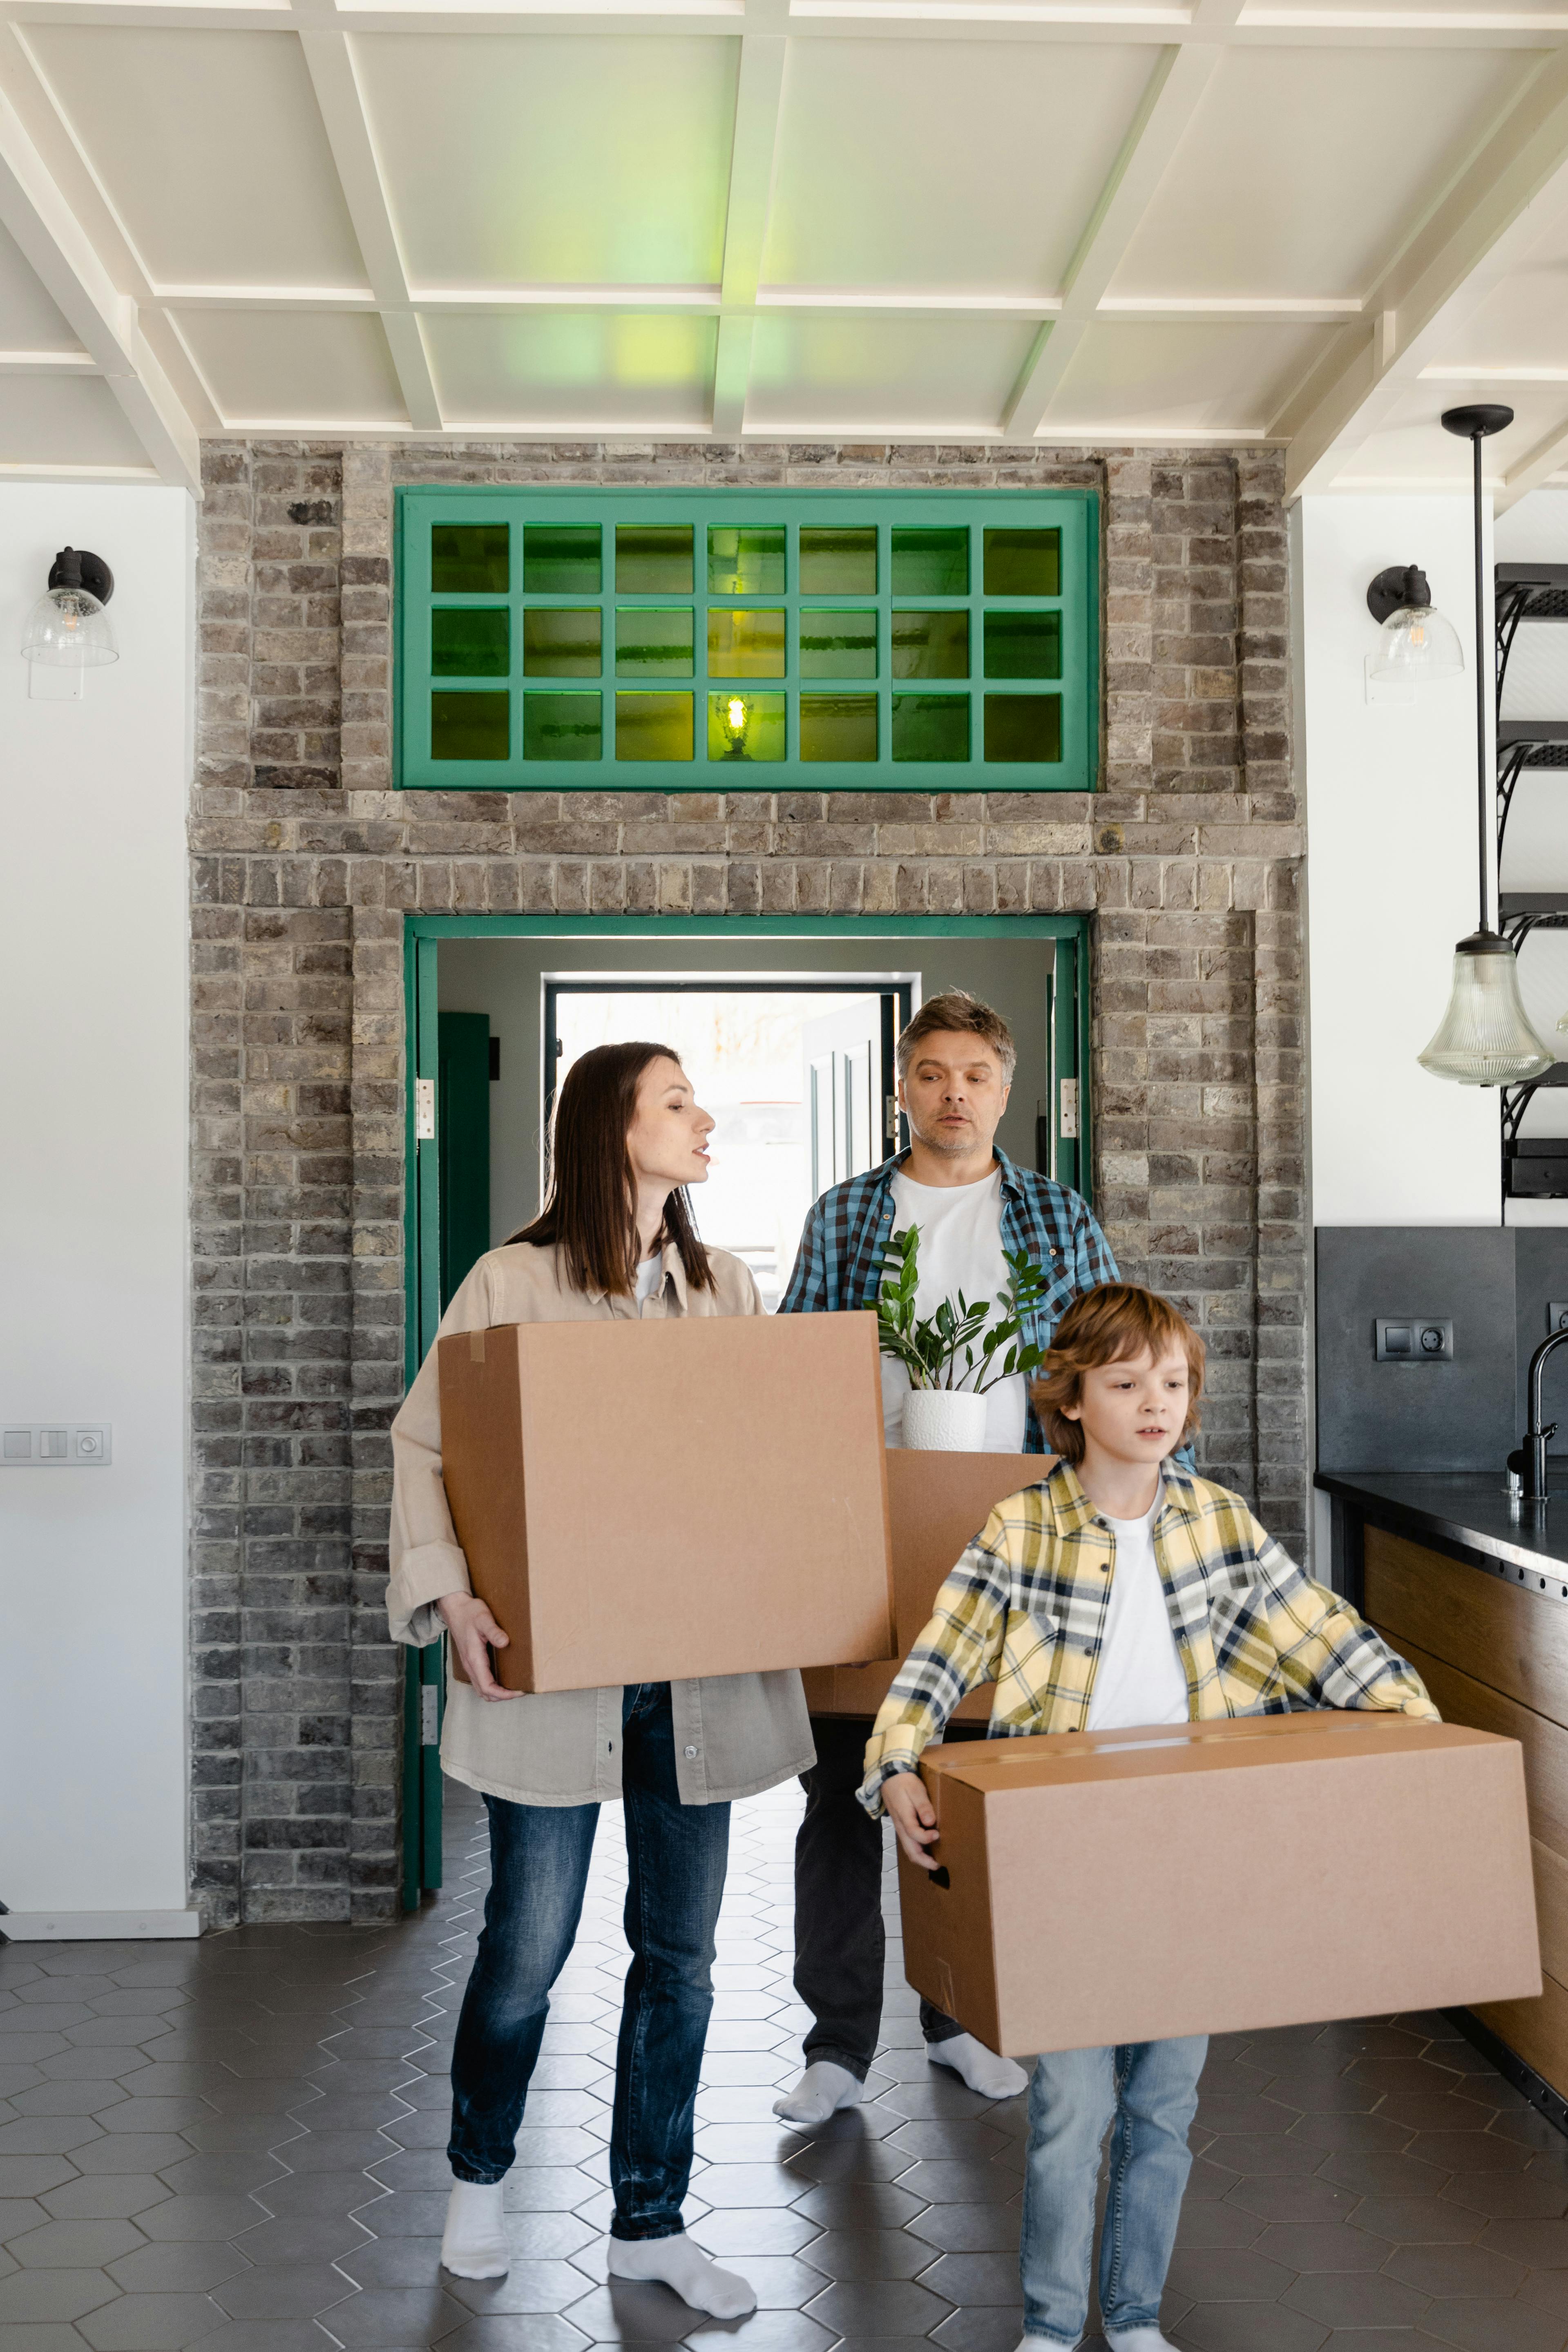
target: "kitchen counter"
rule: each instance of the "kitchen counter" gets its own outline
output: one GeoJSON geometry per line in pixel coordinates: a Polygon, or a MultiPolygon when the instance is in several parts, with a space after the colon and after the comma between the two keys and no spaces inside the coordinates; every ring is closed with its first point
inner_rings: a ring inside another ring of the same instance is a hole
{"type": "Polygon", "coordinates": [[[1334,1584],[1354,1601],[1360,1594],[1359,1528],[1370,1525],[1436,1542],[1443,1550],[1465,1554],[1475,1564],[1554,1599],[1568,1601],[1568,1475],[1553,1486],[1546,1508],[1510,1507],[1500,1470],[1496,1474],[1319,1473],[1314,1483],[1334,1499],[1334,1584]]]}

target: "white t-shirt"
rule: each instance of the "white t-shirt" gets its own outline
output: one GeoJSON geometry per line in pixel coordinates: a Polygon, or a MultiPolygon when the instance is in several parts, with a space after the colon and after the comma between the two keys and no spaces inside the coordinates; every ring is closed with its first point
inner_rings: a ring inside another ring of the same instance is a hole
{"type": "MultiPolygon", "coordinates": [[[[960,1289],[972,1304],[985,1300],[995,1306],[1008,1276],[1001,1235],[1001,1171],[997,1168],[979,1182],[949,1187],[923,1186],[899,1171],[892,1178],[894,1231],[919,1226],[919,1281],[915,1312],[923,1318],[934,1314],[943,1298],[955,1299],[960,1289]]],[[[1020,1374],[987,1389],[984,1451],[1021,1454],[1026,1446],[1026,1381],[1020,1374]]],[[[910,1387],[904,1365],[884,1354],[881,1360],[885,1440],[889,1446],[901,1444],[903,1401],[910,1387]]],[[[962,1384],[973,1387],[973,1376],[962,1384]]]]}
{"type": "Polygon", "coordinates": [[[1187,1685],[1172,1628],[1152,1544],[1152,1528],[1164,1496],[1160,1488],[1148,1513],[1137,1520],[1121,1520],[1100,1515],[1116,1541],[1109,1604],[1086,1727],[1092,1731],[1185,1722],[1189,1716],[1187,1685]]]}
{"type": "Polygon", "coordinates": [[[665,1272],[663,1254],[661,1250],[652,1257],[642,1261],[638,1265],[636,1287],[636,1297],[639,1304],[650,1298],[661,1286],[665,1272]]]}

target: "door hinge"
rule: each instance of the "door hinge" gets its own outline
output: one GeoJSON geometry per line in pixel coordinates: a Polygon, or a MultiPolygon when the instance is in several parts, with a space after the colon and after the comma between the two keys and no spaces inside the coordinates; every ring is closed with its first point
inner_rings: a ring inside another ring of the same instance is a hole
{"type": "Polygon", "coordinates": [[[439,1743],[439,1686],[433,1683],[420,1685],[421,1727],[421,1747],[426,1748],[437,1747],[439,1743]]]}
{"type": "Polygon", "coordinates": [[[1078,1139],[1079,1134],[1079,1081],[1075,1078],[1063,1078],[1060,1082],[1059,1133],[1064,1140],[1078,1139]]]}
{"type": "Polygon", "coordinates": [[[885,1097],[885,1112],[884,1129],[885,1140],[891,1145],[898,1141],[898,1108],[896,1095],[889,1094],[885,1097]]]}
{"type": "Polygon", "coordinates": [[[436,1081],[432,1078],[418,1078],[415,1084],[416,1141],[434,1139],[436,1136],[436,1081]]]}

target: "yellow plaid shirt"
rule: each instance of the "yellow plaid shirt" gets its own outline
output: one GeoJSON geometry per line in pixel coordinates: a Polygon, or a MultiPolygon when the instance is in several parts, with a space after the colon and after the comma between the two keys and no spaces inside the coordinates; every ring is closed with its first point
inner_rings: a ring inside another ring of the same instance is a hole
{"type": "MultiPolygon", "coordinates": [[[[938,1592],[934,1612],[899,1673],[878,1715],[868,1748],[861,1801],[873,1815],[881,1811],[880,1784],[894,1771],[912,1769],[970,1688],[994,1680],[990,1737],[1080,1731],[1086,1727],[1110,1600],[1116,1539],[1064,1460],[1043,1481],[999,1503],[938,1592]]],[[[1420,1678],[1347,1603],[1305,1574],[1253,1517],[1241,1496],[1166,1463],[1152,1542],[1194,1721],[1316,1706],[1390,1710],[1438,1719],[1420,1678]]]]}

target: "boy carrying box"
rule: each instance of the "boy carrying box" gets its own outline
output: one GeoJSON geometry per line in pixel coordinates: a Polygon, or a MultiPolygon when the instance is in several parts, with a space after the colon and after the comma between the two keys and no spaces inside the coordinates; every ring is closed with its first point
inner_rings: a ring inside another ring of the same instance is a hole
{"type": "MultiPolygon", "coordinates": [[[[873,1727],[860,1800],[873,1817],[886,1809],[910,1860],[934,1868],[935,1813],[918,1774],[918,1760],[970,1687],[995,1679],[990,1737],[1110,1729],[1319,1707],[1389,1709],[1437,1719],[1419,1678],[1346,1603],[1302,1572],[1231,1492],[1185,1471],[1168,1458],[1197,1427],[1205,1345],[1174,1307],[1147,1290],[1115,1283],[1089,1291],[1062,1317],[1033,1396],[1058,1462],[1044,1481],[1000,1503],[941,1590],[933,1615],[897,1677],[873,1727]]],[[[1101,2315],[1113,2352],[1161,2352],[1160,2305],[1192,2158],[1187,2144],[1207,2042],[1205,2036],[1042,2054],[1033,2073],[1020,2257],[1026,2330],[1020,2352],[1079,2346],[1087,2324],[1100,2150],[1111,2126],[1110,2183],[1098,2269],[1101,2315]]],[[[1092,1899],[1092,1889],[1068,1890],[1064,1899],[1092,1899]]]]}

